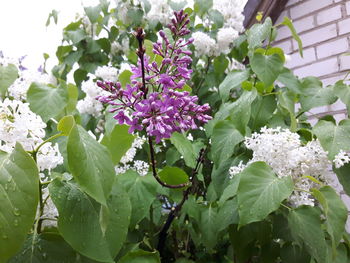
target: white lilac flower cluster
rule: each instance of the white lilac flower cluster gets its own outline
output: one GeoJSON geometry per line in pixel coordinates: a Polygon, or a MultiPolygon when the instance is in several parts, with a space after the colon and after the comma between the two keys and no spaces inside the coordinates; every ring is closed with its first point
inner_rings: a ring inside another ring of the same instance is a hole
{"type": "Polygon", "coordinates": [[[342,150],[340,150],[340,152],[335,156],[333,161],[336,168],[339,168],[350,162],[350,155],[346,152],[342,150]]]}
{"type": "Polygon", "coordinates": [[[213,5],[213,9],[217,10],[223,15],[224,19],[224,24],[222,28],[220,28],[217,34],[216,40],[211,37],[207,34],[202,32],[196,32],[191,35],[194,39],[193,44],[198,55],[217,56],[221,53],[228,53],[230,45],[239,34],[244,29],[243,25],[244,17],[242,13],[247,0],[239,0],[235,1],[229,0],[214,0],[213,5]]]}
{"type": "Polygon", "coordinates": [[[141,149],[143,144],[145,143],[146,139],[143,135],[143,137],[139,137],[137,136],[133,142],[131,147],[121,159],[120,164],[115,167],[116,174],[122,174],[131,169],[132,170],[136,171],[139,175],[144,176],[148,173],[149,169],[149,165],[148,163],[141,160],[134,160],[137,150],[137,149],[141,149]]]}
{"type": "MultiPolygon", "coordinates": [[[[20,143],[26,151],[32,151],[42,143],[45,136],[45,132],[46,124],[42,121],[41,117],[32,112],[29,107],[29,104],[16,100],[11,100],[7,98],[4,101],[0,102],[0,150],[10,153],[15,146],[16,142],[20,143]]],[[[58,165],[63,163],[63,158],[60,153],[57,144],[46,143],[39,149],[37,156],[37,161],[40,171],[48,170],[49,172],[58,165]]]]}
{"type": "Polygon", "coordinates": [[[308,205],[314,206],[314,200],[310,193],[310,188],[318,188],[321,186],[305,176],[314,177],[318,181],[330,185],[334,184],[329,168],[331,164],[327,157],[327,152],[323,150],[318,140],[313,140],[304,145],[301,142],[298,134],[292,132],[287,129],[275,128],[269,128],[263,127],[259,133],[255,133],[250,137],[245,139],[245,146],[253,151],[253,158],[246,164],[241,163],[237,166],[231,167],[229,171],[231,178],[242,171],[250,164],[257,161],[263,161],[269,165],[279,178],[291,176],[295,185],[295,189],[288,200],[293,206],[308,205]]]}

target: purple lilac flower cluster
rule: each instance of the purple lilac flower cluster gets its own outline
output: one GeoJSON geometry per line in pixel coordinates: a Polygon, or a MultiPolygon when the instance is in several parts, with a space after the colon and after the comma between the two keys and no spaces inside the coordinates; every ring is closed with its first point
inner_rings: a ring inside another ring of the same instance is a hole
{"type": "Polygon", "coordinates": [[[198,96],[190,96],[188,92],[183,90],[186,81],[190,79],[192,71],[189,67],[192,61],[190,51],[186,50],[186,47],[193,42],[192,38],[186,40],[182,37],[191,33],[187,28],[189,22],[188,15],[181,11],[174,13],[176,18],[173,18],[169,27],[172,34],[172,41],[168,38],[164,31],[159,32],[162,41],[157,41],[153,46],[153,53],[163,58],[159,65],[156,61],[150,62],[148,57],[145,55],[145,50],[142,46],[144,35],[142,29],[138,30],[137,37],[140,43],[138,52],[139,59],[137,67],[132,67],[133,74],[131,78],[132,82],[123,90],[120,83],[102,82],[97,83],[98,86],[111,93],[109,96],[103,96],[96,98],[100,101],[115,106],[110,112],[118,112],[114,117],[121,124],[131,125],[129,130],[130,134],[136,130],[142,131],[145,127],[148,136],[155,136],[157,144],[163,138],[169,138],[173,132],[179,132],[197,128],[196,120],[205,123],[212,118],[208,115],[204,113],[210,109],[209,104],[197,105],[198,96]]]}

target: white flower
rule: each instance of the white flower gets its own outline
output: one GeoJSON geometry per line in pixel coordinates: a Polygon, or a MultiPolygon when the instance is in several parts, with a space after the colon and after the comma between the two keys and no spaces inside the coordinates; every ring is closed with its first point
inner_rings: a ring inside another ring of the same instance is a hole
{"type": "MultiPolygon", "coordinates": [[[[0,102],[0,150],[10,153],[15,146],[16,142],[20,143],[26,151],[31,151],[37,148],[42,143],[45,136],[45,132],[46,124],[42,121],[41,117],[31,111],[28,103],[24,103],[20,101],[14,100],[12,101],[7,98],[2,102],[0,102]]],[[[49,173],[51,169],[53,169],[58,165],[63,163],[63,159],[58,149],[58,145],[56,143],[53,147],[51,143],[46,143],[38,150],[37,161],[40,171],[48,170],[49,173]]]]}
{"type": "Polygon", "coordinates": [[[15,100],[12,101],[7,98],[2,102],[0,102],[0,149],[7,152],[11,152],[17,141],[23,146],[25,150],[30,151],[34,149],[37,144],[42,142],[42,138],[46,135],[45,134],[44,128],[46,128],[46,124],[42,121],[41,117],[33,113],[29,108],[29,105],[30,104],[15,100]]]}
{"type": "Polygon", "coordinates": [[[196,51],[199,56],[204,55],[210,56],[217,55],[217,46],[215,40],[205,33],[201,32],[198,31],[198,32],[193,33],[192,36],[194,40],[193,44],[195,47],[196,51]]]}
{"type": "Polygon", "coordinates": [[[238,36],[238,31],[230,27],[226,28],[222,28],[218,31],[217,38],[217,42],[219,50],[221,50],[222,53],[226,53],[229,51],[229,47],[232,42],[233,44],[234,39],[238,36]]]}
{"type": "Polygon", "coordinates": [[[333,161],[335,165],[336,168],[339,168],[346,164],[350,162],[350,158],[349,154],[342,150],[340,150],[340,152],[335,156],[333,161]]]}
{"type": "Polygon", "coordinates": [[[135,169],[135,170],[139,175],[144,176],[148,173],[149,168],[149,164],[146,162],[140,160],[136,160],[135,162],[134,160],[134,165],[133,169],[135,169]]]}
{"type": "Polygon", "coordinates": [[[58,144],[54,144],[53,146],[51,142],[47,142],[49,143],[46,143],[39,149],[37,157],[37,163],[40,171],[48,170],[49,172],[54,168],[63,163],[63,158],[59,151],[58,146],[58,144]]]}
{"type": "Polygon", "coordinates": [[[319,188],[318,184],[303,176],[311,176],[321,183],[325,183],[330,185],[334,184],[331,174],[328,169],[331,163],[327,157],[327,152],[323,150],[318,140],[309,141],[306,145],[302,145],[298,134],[290,132],[288,129],[274,128],[276,129],[263,127],[259,133],[253,133],[251,137],[245,139],[245,146],[253,151],[253,158],[246,164],[240,162],[238,166],[231,167],[229,173],[231,178],[236,174],[241,172],[245,167],[254,162],[259,161],[263,161],[269,165],[279,178],[291,176],[295,184],[295,189],[289,200],[294,206],[298,206],[302,204],[310,205],[314,205],[314,199],[308,192],[312,188],[319,188]]]}
{"type": "Polygon", "coordinates": [[[137,152],[137,149],[141,149],[143,144],[145,143],[146,139],[144,136],[140,137],[137,134],[137,136],[134,140],[131,147],[125,154],[121,159],[120,162],[121,164],[116,166],[115,168],[116,174],[122,174],[126,172],[128,170],[134,170],[142,176],[146,175],[147,174],[149,169],[149,165],[145,162],[140,160],[134,160],[135,156],[137,152]]]}
{"type": "Polygon", "coordinates": [[[147,19],[157,21],[164,25],[168,24],[169,23],[172,16],[172,10],[168,4],[167,1],[161,0],[149,0],[151,7],[150,11],[146,14],[146,17],[147,19]]]}
{"type": "Polygon", "coordinates": [[[95,72],[96,77],[98,77],[105,81],[114,82],[116,82],[118,78],[118,69],[115,68],[110,66],[101,66],[103,67],[98,67],[95,72]]]}
{"type": "Polygon", "coordinates": [[[224,27],[230,27],[234,29],[240,33],[243,29],[243,25],[244,17],[242,13],[247,2],[247,0],[214,0],[213,3],[213,9],[217,10],[223,15],[224,19],[224,27]]]}
{"type": "Polygon", "coordinates": [[[96,99],[97,96],[107,96],[108,92],[105,91],[99,87],[98,87],[96,83],[92,81],[91,77],[89,80],[82,82],[81,89],[86,93],[86,97],[82,100],[78,101],[77,106],[78,111],[82,114],[85,113],[92,115],[95,117],[97,117],[101,115],[103,110],[103,104],[96,99]]]}

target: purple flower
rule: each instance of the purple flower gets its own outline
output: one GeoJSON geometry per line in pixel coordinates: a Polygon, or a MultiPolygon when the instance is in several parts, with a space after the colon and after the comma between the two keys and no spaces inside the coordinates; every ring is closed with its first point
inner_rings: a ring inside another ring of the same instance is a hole
{"type": "Polygon", "coordinates": [[[172,133],[184,131],[191,129],[198,129],[197,122],[207,123],[212,117],[204,113],[210,110],[209,104],[197,105],[198,96],[190,96],[189,92],[182,90],[187,80],[190,79],[192,71],[189,67],[192,62],[190,51],[186,50],[187,45],[192,43],[193,39],[184,40],[183,36],[191,32],[185,27],[189,22],[188,15],[182,11],[174,13],[175,17],[169,27],[173,35],[173,41],[162,30],[158,33],[163,40],[153,44],[153,53],[163,59],[160,64],[158,60],[150,62],[149,57],[142,55],[144,63],[145,77],[146,87],[143,88],[141,63],[139,59],[137,66],[132,67],[133,76],[131,77],[132,83],[127,85],[125,89],[122,89],[120,83],[98,82],[97,85],[110,93],[110,95],[96,98],[100,101],[115,106],[110,112],[116,112],[115,118],[119,124],[130,124],[129,133],[143,130],[150,136],[155,137],[157,144],[164,138],[170,138],[172,133]]]}

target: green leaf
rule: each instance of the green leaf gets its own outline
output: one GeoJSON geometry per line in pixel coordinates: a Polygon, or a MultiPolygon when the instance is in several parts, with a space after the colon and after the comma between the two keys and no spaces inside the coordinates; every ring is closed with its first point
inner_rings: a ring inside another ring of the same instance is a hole
{"type": "Polygon", "coordinates": [[[29,235],[21,251],[14,257],[10,259],[9,263],[43,263],[47,262],[54,263],[91,263],[95,262],[84,257],[78,254],[73,248],[69,246],[59,234],[55,233],[46,233],[42,233],[34,237],[33,235],[29,235]]]}
{"type": "Polygon", "coordinates": [[[226,230],[229,225],[234,224],[238,224],[239,222],[238,207],[237,198],[233,198],[235,199],[228,200],[225,202],[220,206],[219,205],[218,217],[220,220],[216,223],[219,223],[217,227],[218,231],[222,231],[226,230]]]}
{"type": "Polygon", "coordinates": [[[222,204],[227,200],[237,195],[237,192],[240,181],[241,175],[240,173],[238,174],[237,174],[230,180],[228,185],[227,186],[224,190],[220,198],[219,203],[220,204],[222,204]]]}
{"type": "Polygon", "coordinates": [[[290,243],[285,243],[287,244],[284,244],[281,250],[281,258],[283,263],[310,263],[310,256],[305,249],[302,248],[296,245],[294,245],[290,243]]]}
{"type": "Polygon", "coordinates": [[[195,153],[192,145],[190,141],[186,138],[184,134],[176,132],[174,133],[173,133],[170,139],[171,142],[179,152],[184,158],[185,162],[188,167],[194,168],[196,164],[196,160],[198,153],[195,153]]]}
{"type": "Polygon", "coordinates": [[[0,158],[0,240],[0,262],[5,262],[17,252],[22,246],[28,233],[33,225],[37,208],[39,196],[39,182],[38,169],[34,161],[27,152],[23,149],[21,145],[17,143],[11,154],[6,154],[0,158]]]}
{"type": "Polygon", "coordinates": [[[63,135],[68,136],[71,130],[74,126],[75,124],[75,120],[73,116],[71,115],[67,116],[64,116],[59,122],[57,126],[57,130],[62,132],[63,135]]]}
{"type": "Polygon", "coordinates": [[[341,80],[335,83],[333,90],[334,90],[334,94],[346,105],[349,116],[350,114],[350,86],[345,84],[343,84],[345,83],[341,80]]]}
{"type": "Polygon", "coordinates": [[[141,176],[133,171],[130,170],[125,173],[118,175],[117,181],[123,184],[129,195],[132,206],[132,211],[130,224],[130,228],[134,228],[136,224],[140,222],[144,218],[149,215],[149,209],[152,204],[157,197],[158,190],[160,186],[156,181],[151,175],[141,176]]]}
{"type": "Polygon", "coordinates": [[[251,59],[251,65],[252,69],[257,75],[260,80],[263,81],[266,86],[268,86],[272,85],[282,71],[283,69],[283,62],[279,55],[278,54],[274,54],[270,56],[268,56],[258,53],[254,53],[253,57],[251,59]]]}
{"type": "Polygon", "coordinates": [[[295,103],[296,95],[292,92],[288,91],[284,91],[278,95],[278,100],[279,106],[283,109],[287,110],[288,114],[289,113],[291,125],[290,123],[290,130],[294,132],[296,132],[297,126],[297,121],[295,115],[295,103]]]}
{"type": "Polygon", "coordinates": [[[71,130],[68,139],[67,148],[69,168],[74,178],[85,192],[102,204],[106,205],[106,200],[111,190],[115,177],[115,173],[113,163],[107,149],[96,141],[80,126],[74,126],[71,130]]]}
{"type": "Polygon", "coordinates": [[[143,15],[143,11],[141,9],[132,7],[127,9],[127,15],[126,13],[128,20],[132,22],[132,25],[138,26],[139,25],[142,23],[143,15]]]}
{"type": "Polygon", "coordinates": [[[184,258],[180,258],[176,260],[175,263],[196,263],[194,261],[184,258]]]}
{"type": "Polygon", "coordinates": [[[272,95],[268,95],[270,96],[258,96],[254,102],[251,107],[251,126],[252,130],[258,130],[262,127],[266,125],[266,124],[272,117],[274,111],[275,111],[277,104],[276,97],[272,95]]]}
{"type": "Polygon", "coordinates": [[[50,118],[54,118],[58,116],[63,110],[67,106],[68,100],[68,92],[65,84],[62,84],[57,87],[52,85],[48,85],[36,83],[32,83],[27,93],[27,99],[30,105],[30,108],[33,112],[38,114],[42,118],[44,122],[47,122],[50,118]]]}
{"type": "Polygon", "coordinates": [[[67,86],[68,96],[68,100],[66,108],[66,114],[72,113],[76,108],[77,103],[78,99],[79,92],[77,87],[73,84],[68,84],[67,86]]]}
{"type": "Polygon", "coordinates": [[[240,173],[241,175],[237,193],[240,220],[238,224],[244,225],[265,219],[270,213],[278,209],[282,201],[289,197],[293,190],[294,185],[291,177],[278,178],[267,164],[263,162],[256,162],[251,164],[240,173]]]}
{"type": "Polygon", "coordinates": [[[120,75],[119,73],[118,79],[122,86],[123,87],[124,87],[131,82],[130,79],[130,78],[132,74],[132,72],[128,70],[124,70],[120,75]]]}
{"type": "Polygon", "coordinates": [[[327,246],[321,224],[320,212],[317,207],[301,206],[291,211],[288,216],[288,223],[293,237],[300,245],[304,244],[306,248],[310,255],[316,259],[318,263],[322,263],[327,262],[328,256],[327,250],[327,246]]]}
{"type": "Polygon", "coordinates": [[[239,132],[231,121],[219,121],[214,127],[212,137],[212,157],[216,167],[220,166],[223,162],[230,158],[234,152],[234,149],[237,144],[244,140],[244,136],[239,132]]]}
{"type": "Polygon", "coordinates": [[[224,17],[219,11],[214,9],[210,9],[208,13],[209,13],[209,18],[212,22],[213,20],[214,25],[218,26],[217,27],[217,28],[221,28],[223,26],[224,22],[224,17]]]}
{"type": "Polygon", "coordinates": [[[218,217],[218,208],[210,204],[202,209],[201,209],[199,225],[200,230],[201,234],[201,239],[203,243],[209,251],[214,248],[217,243],[218,233],[218,221],[223,219],[218,217]]]}
{"type": "Polygon", "coordinates": [[[348,212],[346,207],[343,202],[335,191],[329,186],[323,186],[320,190],[314,189],[311,191],[317,195],[314,195],[320,203],[322,205],[323,211],[326,217],[326,224],[328,232],[332,238],[332,246],[335,251],[340,242],[344,233],[345,229],[345,224],[348,216],[348,212]]]}
{"type": "Polygon", "coordinates": [[[330,121],[321,120],[313,127],[313,131],[316,135],[320,142],[322,146],[328,152],[328,156],[332,161],[337,153],[338,154],[340,150],[349,151],[350,149],[350,120],[345,120],[341,121],[338,125],[330,121]]]}
{"type": "Polygon", "coordinates": [[[271,32],[272,26],[272,21],[268,16],[263,24],[256,24],[252,26],[249,30],[247,35],[247,39],[249,44],[249,48],[251,49],[255,49],[256,47],[261,46],[263,41],[268,38],[269,38],[271,32]]]}
{"type": "Polygon", "coordinates": [[[333,263],[339,263],[348,262],[348,255],[347,248],[344,243],[341,243],[338,247],[336,253],[336,257],[333,263]]]}
{"type": "Polygon", "coordinates": [[[161,179],[163,181],[168,184],[172,185],[176,185],[186,183],[189,181],[189,178],[185,171],[177,167],[174,167],[166,166],[159,172],[159,176],[161,179]]]}
{"type": "Polygon", "coordinates": [[[287,89],[297,94],[298,94],[302,93],[302,89],[301,85],[302,85],[300,81],[289,69],[285,68],[284,68],[281,74],[278,76],[277,81],[278,81],[285,85],[287,89]]]}
{"type": "Polygon", "coordinates": [[[343,187],[343,188],[347,195],[350,195],[350,163],[348,163],[337,169],[335,167],[334,170],[336,174],[339,181],[343,187]]]}
{"type": "Polygon", "coordinates": [[[79,42],[87,38],[87,34],[86,33],[83,29],[79,28],[78,29],[65,31],[64,34],[64,39],[68,41],[70,40],[74,45],[78,44],[79,42]]]}
{"type": "Polygon", "coordinates": [[[99,5],[92,7],[93,6],[88,7],[84,7],[84,10],[91,23],[92,24],[93,24],[98,21],[99,15],[100,17],[101,7],[99,5]]]}
{"type": "Polygon", "coordinates": [[[221,79],[221,76],[223,76],[228,66],[229,62],[229,61],[224,54],[222,54],[219,56],[214,58],[213,66],[214,68],[214,72],[217,78],[217,79],[221,79]]]}
{"type": "Polygon", "coordinates": [[[111,133],[109,134],[105,134],[101,142],[101,144],[106,146],[110,153],[114,164],[118,164],[120,160],[131,147],[133,142],[135,138],[133,135],[128,132],[129,127],[126,125],[115,125],[111,133]]]}
{"type": "Polygon", "coordinates": [[[213,131],[214,126],[218,121],[227,119],[229,116],[232,124],[244,135],[246,134],[246,128],[251,116],[251,105],[257,96],[257,93],[255,89],[251,91],[245,91],[235,102],[231,103],[226,103],[222,105],[220,109],[215,115],[214,119],[209,122],[206,126],[206,132],[209,136],[213,131]]]}
{"type": "Polygon", "coordinates": [[[213,0],[195,0],[194,3],[194,11],[200,15],[201,16],[205,13],[210,10],[213,4],[213,0]]]}
{"type": "Polygon", "coordinates": [[[330,86],[323,88],[322,87],[322,82],[318,79],[314,77],[307,77],[302,80],[300,101],[303,111],[307,111],[315,107],[323,106],[333,104],[337,99],[338,98],[334,95],[332,87],[330,86]]]}
{"type": "Polygon", "coordinates": [[[18,76],[18,71],[16,66],[12,64],[9,64],[5,67],[0,65],[0,96],[3,97],[4,97],[7,91],[7,90],[13,83],[17,78],[18,76]]]}
{"type": "Polygon", "coordinates": [[[282,23],[280,24],[286,25],[290,30],[292,34],[292,37],[297,41],[299,50],[300,56],[303,57],[303,49],[302,42],[299,36],[296,31],[292,22],[288,17],[284,17],[284,19],[282,23]]]}
{"type": "Polygon", "coordinates": [[[135,250],[137,251],[132,251],[128,253],[117,262],[120,263],[159,263],[161,262],[160,259],[158,252],[149,252],[142,250],[135,250]]]}
{"type": "Polygon", "coordinates": [[[113,259],[121,248],[126,238],[130,217],[131,207],[129,199],[126,193],[121,186],[116,183],[113,185],[111,193],[106,201],[107,207],[100,205],[79,189],[77,185],[55,179],[49,187],[51,197],[59,212],[58,225],[59,231],[67,242],[77,251],[85,256],[98,261],[107,262],[114,262],[113,259]]]}
{"type": "Polygon", "coordinates": [[[225,101],[229,98],[229,94],[231,89],[239,87],[243,81],[246,81],[249,77],[249,72],[248,70],[245,70],[241,71],[233,71],[229,73],[228,74],[223,81],[219,86],[219,94],[223,101],[225,101]]]}

